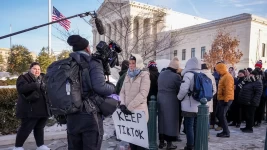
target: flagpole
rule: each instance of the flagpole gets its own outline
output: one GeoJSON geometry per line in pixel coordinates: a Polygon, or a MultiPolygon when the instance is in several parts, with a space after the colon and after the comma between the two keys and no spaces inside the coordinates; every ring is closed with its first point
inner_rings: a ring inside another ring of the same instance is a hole
{"type": "MultiPolygon", "coordinates": [[[[51,49],[51,25],[52,24],[48,25],[48,50],[50,56],[52,54],[51,49]]],[[[52,20],[52,16],[51,18],[52,13],[51,12],[52,8],[51,4],[51,0],[48,0],[48,22],[50,23],[52,20]]]]}

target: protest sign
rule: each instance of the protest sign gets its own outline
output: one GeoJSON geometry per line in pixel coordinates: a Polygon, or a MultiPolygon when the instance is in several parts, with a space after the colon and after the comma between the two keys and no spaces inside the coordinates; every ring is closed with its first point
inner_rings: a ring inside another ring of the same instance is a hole
{"type": "Polygon", "coordinates": [[[149,143],[147,127],[147,122],[145,112],[136,110],[137,111],[133,111],[134,114],[130,115],[127,115],[122,112],[120,111],[122,110],[117,109],[112,116],[115,126],[117,138],[123,141],[124,141],[140,146],[145,148],[149,148],[149,143]]]}

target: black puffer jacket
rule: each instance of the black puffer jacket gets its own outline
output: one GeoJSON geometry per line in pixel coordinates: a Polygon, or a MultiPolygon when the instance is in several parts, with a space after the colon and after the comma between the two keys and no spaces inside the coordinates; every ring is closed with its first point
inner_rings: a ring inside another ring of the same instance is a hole
{"type": "Polygon", "coordinates": [[[49,108],[49,103],[46,97],[45,96],[44,85],[45,87],[43,80],[44,74],[42,74],[36,79],[31,73],[27,73],[23,75],[21,75],[18,77],[16,85],[19,96],[17,103],[16,110],[16,114],[17,118],[32,118],[49,117],[51,114],[49,108]]]}
{"type": "Polygon", "coordinates": [[[149,93],[147,98],[147,102],[149,102],[152,95],[157,96],[158,90],[158,81],[159,73],[157,68],[155,67],[153,67],[149,69],[150,77],[150,82],[151,80],[150,84],[150,88],[149,93]]]}
{"type": "Polygon", "coordinates": [[[263,89],[263,85],[262,85],[261,81],[258,80],[254,82],[247,83],[244,85],[243,86],[239,93],[239,103],[244,105],[248,105],[258,107],[260,102],[263,89]]]}
{"type": "MultiPolygon", "coordinates": [[[[84,52],[74,52],[76,53],[71,53],[71,56],[75,58],[75,59],[79,61],[81,58],[79,57],[83,57],[86,61],[87,60],[89,64],[89,75],[91,82],[92,87],[94,92],[102,96],[108,96],[115,93],[115,85],[108,83],[105,81],[105,77],[103,69],[103,65],[101,60],[97,59],[90,58],[91,56],[84,52]],[[89,61],[90,60],[92,61],[89,61]]],[[[85,94],[87,92],[89,93],[91,89],[89,89],[89,83],[86,83],[86,78],[88,78],[88,75],[84,73],[82,73],[83,86],[83,90],[85,94]]]]}

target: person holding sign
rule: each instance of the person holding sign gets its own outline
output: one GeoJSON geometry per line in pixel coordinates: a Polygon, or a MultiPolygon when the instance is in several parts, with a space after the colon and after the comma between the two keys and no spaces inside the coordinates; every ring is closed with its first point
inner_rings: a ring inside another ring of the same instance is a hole
{"type": "MultiPolygon", "coordinates": [[[[150,81],[149,72],[143,70],[144,66],[142,57],[140,55],[136,54],[132,54],[129,60],[129,68],[122,87],[120,94],[121,105],[120,108],[123,113],[127,115],[131,115],[133,110],[139,110],[144,111],[147,119],[147,122],[149,117],[148,114],[147,97],[149,92],[150,86],[150,81]]],[[[132,144],[130,144],[131,150],[144,150],[145,148],[132,144]]]]}

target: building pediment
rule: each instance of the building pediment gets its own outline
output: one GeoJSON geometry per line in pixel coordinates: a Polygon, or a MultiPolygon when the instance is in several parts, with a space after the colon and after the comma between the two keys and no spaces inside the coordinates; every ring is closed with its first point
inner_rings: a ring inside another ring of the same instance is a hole
{"type": "Polygon", "coordinates": [[[105,0],[101,5],[97,11],[97,13],[100,17],[101,16],[108,14],[113,11],[122,7],[125,5],[129,4],[129,1],[127,0],[105,0]]]}

